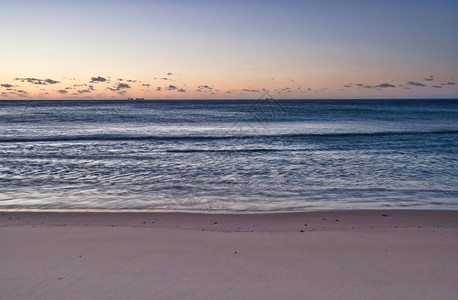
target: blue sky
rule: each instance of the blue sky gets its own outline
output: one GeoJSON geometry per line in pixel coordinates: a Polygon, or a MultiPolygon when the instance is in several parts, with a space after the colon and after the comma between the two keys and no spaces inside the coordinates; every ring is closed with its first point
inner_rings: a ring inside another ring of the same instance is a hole
{"type": "Polygon", "coordinates": [[[458,59],[458,1],[154,1],[8,1],[3,1],[0,16],[0,37],[3,45],[0,49],[0,99],[110,98],[140,97],[153,98],[253,98],[265,88],[279,98],[328,98],[457,97],[458,59]],[[104,77],[105,81],[92,81],[91,77],[104,77]],[[118,88],[122,82],[130,87],[118,88]]]}

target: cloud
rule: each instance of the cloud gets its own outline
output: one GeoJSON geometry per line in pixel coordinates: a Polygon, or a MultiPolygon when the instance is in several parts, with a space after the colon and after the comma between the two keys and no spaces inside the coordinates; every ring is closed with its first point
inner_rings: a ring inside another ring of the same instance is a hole
{"type": "Polygon", "coordinates": [[[157,91],[162,91],[162,88],[161,87],[157,87],[156,90],[157,91]]]}
{"type": "Polygon", "coordinates": [[[79,95],[80,94],[89,93],[92,91],[88,89],[84,89],[86,90],[78,90],[79,95]]]}
{"type": "Polygon", "coordinates": [[[0,86],[3,87],[8,88],[10,88],[15,87],[13,85],[9,84],[1,84],[0,86]]]}
{"type": "Polygon", "coordinates": [[[375,88],[392,88],[396,86],[388,83],[381,83],[383,84],[376,85],[375,88]]]}
{"type": "Polygon", "coordinates": [[[177,91],[183,93],[187,91],[183,89],[178,89],[177,91]]]}
{"type": "Polygon", "coordinates": [[[92,77],[90,83],[94,83],[103,82],[107,81],[107,79],[103,77],[99,76],[97,77],[92,77]]]}
{"type": "Polygon", "coordinates": [[[434,85],[431,87],[436,88],[444,88],[442,86],[434,85]]]}
{"type": "Polygon", "coordinates": [[[127,79],[126,82],[132,83],[136,83],[138,81],[136,80],[127,79]]]}
{"type": "Polygon", "coordinates": [[[20,97],[28,97],[28,92],[24,90],[11,90],[11,91],[7,93],[8,92],[2,92],[2,95],[4,95],[4,97],[9,97],[9,95],[14,95],[20,97]]]}
{"type": "Polygon", "coordinates": [[[57,90],[58,93],[62,94],[66,94],[69,92],[66,90],[57,90]]]}
{"type": "Polygon", "coordinates": [[[211,86],[207,85],[198,85],[197,88],[199,88],[195,91],[200,92],[209,92],[213,94],[215,94],[212,92],[219,92],[219,90],[215,89],[211,86]]]}
{"type": "Polygon", "coordinates": [[[150,84],[142,84],[142,86],[149,87],[152,85],[150,84]]]}
{"type": "Polygon", "coordinates": [[[58,81],[50,79],[45,79],[45,83],[46,82],[49,84],[57,84],[61,82],[59,81],[58,81]]]}
{"type": "Polygon", "coordinates": [[[39,85],[57,84],[61,82],[51,79],[46,79],[28,78],[17,78],[17,77],[13,80],[18,80],[22,82],[26,82],[39,85]]]}
{"type": "Polygon", "coordinates": [[[119,83],[113,88],[108,87],[106,88],[112,91],[119,91],[123,89],[126,89],[131,88],[130,85],[129,85],[125,83],[119,83]]]}
{"type": "Polygon", "coordinates": [[[70,87],[65,87],[65,90],[69,90],[73,88],[70,87]]]}
{"type": "Polygon", "coordinates": [[[199,85],[198,88],[201,89],[205,89],[212,90],[213,88],[207,85],[199,85]]]}
{"type": "Polygon", "coordinates": [[[423,79],[426,81],[433,81],[434,80],[434,76],[432,75],[431,75],[428,77],[423,79]]]}
{"type": "Polygon", "coordinates": [[[454,85],[457,83],[453,82],[449,81],[449,82],[439,84],[442,86],[454,85]]]}
{"type": "Polygon", "coordinates": [[[54,80],[47,78],[49,79],[45,79],[45,83],[46,82],[49,84],[56,84],[60,83],[60,81],[54,80]]]}
{"type": "Polygon", "coordinates": [[[177,87],[173,85],[170,85],[165,89],[170,90],[176,90],[177,88],[177,87]]]}
{"type": "MultiPolygon", "coordinates": [[[[354,86],[361,87],[368,89],[376,89],[389,88],[393,88],[397,86],[387,83],[383,83],[376,85],[372,85],[366,84],[358,83],[354,86]]],[[[346,86],[350,84],[348,84],[344,87],[348,87],[350,86],[346,86]]]]}
{"type": "Polygon", "coordinates": [[[163,80],[169,80],[169,78],[163,77],[159,79],[163,80]]]}
{"type": "Polygon", "coordinates": [[[353,86],[350,84],[345,84],[344,86],[345,88],[349,88],[353,86]]]}
{"type": "Polygon", "coordinates": [[[254,89],[244,89],[241,91],[246,92],[260,92],[260,90],[254,89]]]}
{"type": "Polygon", "coordinates": [[[418,82],[409,81],[405,84],[407,85],[421,87],[425,87],[426,85],[422,83],[418,82]]]}
{"type": "Polygon", "coordinates": [[[286,87],[282,89],[282,91],[289,92],[291,92],[291,89],[288,87],[286,87]]]}
{"type": "Polygon", "coordinates": [[[225,93],[229,94],[233,92],[230,91],[225,91],[225,93]]]}
{"type": "Polygon", "coordinates": [[[165,75],[170,76],[174,74],[170,72],[169,72],[165,75]]]}

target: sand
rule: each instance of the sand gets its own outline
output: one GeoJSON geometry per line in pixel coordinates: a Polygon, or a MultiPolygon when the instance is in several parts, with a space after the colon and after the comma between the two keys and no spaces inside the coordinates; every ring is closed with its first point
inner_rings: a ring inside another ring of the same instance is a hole
{"type": "Polygon", "coordinates": [[[150,213],[27,212],[0,211],[0,299],[458,299],[458,211],[432,211],[389,210],[385,211],[347,211],[259,214],[150,213]]]}

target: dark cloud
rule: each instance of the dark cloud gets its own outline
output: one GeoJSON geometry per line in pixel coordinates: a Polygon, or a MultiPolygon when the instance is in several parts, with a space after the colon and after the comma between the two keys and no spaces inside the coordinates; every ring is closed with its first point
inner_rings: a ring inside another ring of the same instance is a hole
{"type": "Polygon", "coordinates": [[[350,84],[345,84],[344,86],[345,88],[349,88],[353,86],[350,84]]]}
{"type": "MultiPolygon", "coordinates": [[[[367,84],[358,83],[354,85],[358,87],[358,88],[361,87],[368,89],[380,89],[378,90],[385,88],[395,88],[396,86],[392,84],[387,83],[383,83],[375,85],[371,85],[367,84]]],[[[352,85],[351,84],[348,84],[343,87],[349,87],[352,85]]]]}
{"type": "Polygon", "coordinates": [[[177,89],[177,91],[183,93],[187,91],[183,89],[177,89]]]}
{"type": "Polygon", "coordinates": [[[83,90],[78,90],[78,94],[91,93],[91,90],[87,89],[83,90]]]}
{"type": "Polygon", "coordinates": [[[230,91],[225,91],[225,93],[229,94],[233,92],[230,91]]]}
{"type": "Polygon", "coordinates": [[[214,88],[207,85],[199,85],[198,88],[203,90],[204,89],[212,90],[214,88]]]}
{"type": "Polygon", "coordinates": [[[159,79],[163,80],[169,80],[169,78],[163,77],[159,79]]]}
{"type": "Polygon", "coordinates": [[[112,91],[119,91],[123,89],[126,89],[131,88],[130,85],[129,85],[125,83],[118,83],[116,87],[112,88],[108,87],[106,88],[112,91]]]}
{"type": "Polygon", "coordinates": [[[157,91],[162,91],[162,88],[161,87],[157,87],[156,90],[157,91]]]}
{"type": "Polygon", "coordinates": [[[396,86],[388,83],[381,83],[383,84],[376,85],[375,88],[392,88],[396,86]]]}
{"type": "Polygon", "coordinates": [[[29,78],[16,78],[13,80],[18,80],[22,82],[26,82],[39,85],[57,84],[61,82],[51,79],[45,79],[29,78]]]}
{"type": "Polygon", "coordinates": [[[138,81],[136,80],[127,79],[126,82],[132,83],[136,83],[138,81]]]}
{"type": "Polygon", "coordinates": [[[45,82],[49,84],[57,84],[61,82],[59,81],[58,81],[50,79],[45,79],[45,82]]]}
{"type": "Polygon", "coordinates": [[[74,84],[73,87],[78,87],[87,86],[87,84],[74,84]]]}
{"type": "Polygon", "coordinates": [[[65,90],[69,90],[73,88],[70,87],[66,87],[65,90]]]}
{"type": "Polygon", "coordinates": [[[107,79],[103,77],[99,76],[97,77],[92,77],[90,83],[94,83],[103,82],[107,81],[107,79]]]}
{"type": "Polygon", "coordinates": [[[423,87],[427,86],[425,84],[418,82],[409,81],[405,84],[411,86],[423,87]]]}
{"type": "Polygon", "coordinates": [[[442,88],[442,86],[434,85],[431,87],[436,88],[442,88]]]}
{"type": "Polygon", "coordinates": [[[282,91],[289,92],[291,92],[291,89],[288,87],[286,87],[282,89],[282,91]]]}
{"type": "Polygon", "coordinates": [[[89,85],[88,88],[89,86],[89,90],[94,91],[95,90],[93,85],[89,85]]]}
{"type": "Polygon", "coordinates": [[[57,90],[58,93],[62,94],[66,94],[69,92],[66,90],[57,90]]]}
{"type": "Polygon", "coordinates": [[[3,87],[8,88],[10,88],[15,87],[13,85],[9,84],[1,84],[0,86],[3,87]]]}
{"type": "Polygon", "coordinates": [[[170,85],[165,89],[170,90],[176,90],[177,88],[177,87],[173,85],[170,85]]]}
{"type": "Polygon", "coordinates": [[[439,84],[442,86],[454,85],[457,83],[453,82],[449,81],[449,82],[439,84]]]}
{"type": "Polygon", "coordinates": [[[434,76],[432,75],[431,75],[428,77],[423,79],[426,81],[433,81],[434,80],[434,76]]]}
{"type": "Polygon", "coordinates": [[[260,90],[254,89],[244,89],[241,91],[246,92],[260,92],[260,90]]]}
{"type": "Polygon", "coordinates": [[[27,95],[25,94],[28,94],[28,92],[23,90],[17,90],[17,93],[23,94],[27,95]]]}
{"type": "Polygon", "coordinates": [[[150,84],[142,84],[142,86],[149,87],[152,85],[150,84]]]}
{"type": "Polygon", "coordinates": [[[165,75],[170,76],[174,74],[170,72],[169,72],[165,75]]]}

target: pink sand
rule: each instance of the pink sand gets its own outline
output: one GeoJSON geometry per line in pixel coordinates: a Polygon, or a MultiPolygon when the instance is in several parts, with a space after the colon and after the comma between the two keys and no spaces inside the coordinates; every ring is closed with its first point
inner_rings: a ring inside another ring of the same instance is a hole
{"type": "Polygon", "coordinates": [[[0,299],[458,299],[458,211],[337,211],[327,212],[266,214],[200,214],[178,213],[66,213],[0,212],[0,299]]]}

